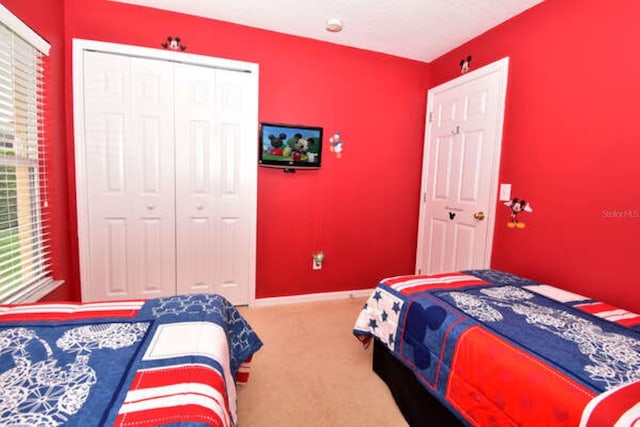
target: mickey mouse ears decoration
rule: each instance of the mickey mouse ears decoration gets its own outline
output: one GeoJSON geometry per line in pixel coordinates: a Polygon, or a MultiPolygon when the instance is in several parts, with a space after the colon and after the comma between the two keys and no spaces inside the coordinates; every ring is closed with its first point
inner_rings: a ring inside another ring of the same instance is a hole
{"type": "Polygon", "coordinates": [[[466,59],[462,59],[460,62],[461,74],[463,74],[469,71],[470,65],[472,58],[472,57],[470,54],[466,59]]]}
{"type": "Polygon", "coordinates": [[[185,51],[187,47],[182,44],[181,44],[181,38],[177,36],[175,37],[169,36],[168,38],[167,36],[167,42],[162,43],[161,45],[166,49],[185,51]]]}

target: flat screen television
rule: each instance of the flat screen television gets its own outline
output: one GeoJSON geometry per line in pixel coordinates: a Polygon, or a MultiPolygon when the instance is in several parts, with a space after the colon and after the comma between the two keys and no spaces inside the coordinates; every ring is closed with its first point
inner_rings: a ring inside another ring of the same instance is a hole
{"type": "Polygon", "coordinates": [[[259,162],[260,166],[276,167],[288,169],[313,169],[321,166],[323,128],[318,127],[277,123],[263,123],[259,126],[259,162]]]}

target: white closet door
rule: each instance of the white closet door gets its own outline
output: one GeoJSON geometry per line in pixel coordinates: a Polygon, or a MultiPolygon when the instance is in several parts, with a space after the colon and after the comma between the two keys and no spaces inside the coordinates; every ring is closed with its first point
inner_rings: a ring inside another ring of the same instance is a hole
{"type": "Polygon", "coordinates": [[[256,181],[257,81],[250,73],[176,64],[176,94],[176,218],[177,246],[177,293],[211,292],[221,294],[235,304],[248,304],[255,279],[255,221],[256,199],[254,182],[256,181]]]}
{"type": "Polygon", "coordinates": [[[79,191],[86,190],[87,228],[88,238],[82,237],[81,242],[89,242],[82,249],[81,267],[83,278],[82,289],[83,301],[126,298],[147,298],[175,294],[175,249],[174,174],[173,67],[172,63],[95,52],[85,51],[83,55],[84,145],[77,153],[84,153],[84,185],[79,186],[79,191]]]}

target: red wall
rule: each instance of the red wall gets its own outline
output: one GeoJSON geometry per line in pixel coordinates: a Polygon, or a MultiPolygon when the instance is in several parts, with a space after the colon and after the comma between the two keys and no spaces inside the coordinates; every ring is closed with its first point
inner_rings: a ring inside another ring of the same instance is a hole
{"type": "Polygon", "coordinates": [[[346,145],[343,159],[336,159],[325,146],[323,169],[286,175],[277,170],[259,168],[257,295],[261,297],[368,288],[382,276],[413,271],[414,265],[425,94],[428,81],[438,84],[457,76],[460,58],[473,54],[472,69],[506,56],[511,57],[500,181],[513,183],[513,195],[529,199],[535,212],[523,215],[526,230],[507,229],[508,209],[499,204],[492,266],[551,283],[640,311],[640,287],[635,285],[634,264],[640,254],[640,218],[634,217],[640,209],[639,131],[635,102],[640,89],[635,41],[640,35],[633,18],[640,15],[640,3],[628,0],[614,8],[604,0],[583,3],[549,0],[428,64],[215,21],[99,0],[6,0],[2,3],[52,43],[49,94],[51,115],[49,159],[53,185],[51,196],[54,276],[68,283],[49,299],[78,299],[79,293],[70,72],[70,39],[76,37],[156,47],[169,35],[180,35],[190,52],[260,63],[260,120],[322,125],[327,133],[340,130],[346,145]],[[327,256],[324,270],[311,271],[311,251],[323,249],[327,256]]]}
{"type": "Polygon", "coordinates": [[[640,258],[640,131],[638,116],[638,96],[640,92],[638,42],[640,35],[637,19],[640,14],[640,3],[633,0],[573,2],[561,0],[548,0],[432,62],[430,72],[435,85],[457,76],[460,58],[473,55],[472,69],[506,56],[510,56],[510,64],[500,181],[513,183],[513,195],[529,200],[535,212],[520,217],[528,225],[523,231],[506,228],[509,210],[499,204],[492,267],[517,273],[554,284],[640,312],[640,291],[636,264],[640,258]]]}
{"type": "MultiPolygon", "coordinates": [[[[370,288],[383,276],[414,272],[420,173],[428,74],[428,64],[341,46],[205,19],[102,0],[65,0],[67,64],[67,115],[72,113],[70,82],[71,38],[91,39],[160,48],[167,36],[180,36],[188,52],[260,63],[259,120],[323,126],[326,133],[322,169],[285,174],[280,170],[258,168],[257,297],[265,297],[370,288]],[[341,132],[344,143],[343,157],[339,159],[329,152],[328,137],[336,130],[341,132]],[[312,270],[312,251],[323,250],[326,256],[323,270],[312,270]]],[[[73,132],[70,124],[67,130],[68,151],[73,151],[73,132]]],[[[74,160],[70,157],[70,174],[74,160]]],[[[75,199],[72,185],[71,198],[75,199]]]]}
{"type": "Polygon", "coordinates": [[[78,298],[77,279],[74,271],[72,258],[78,256],[72,252],[73,240],[70,236],[70,214],[67,163],[65,124],[64,56],[65,58],[63,0],[2,0],[3,5],[51,44],[46,76],[46,107],[49,119],[46,123],[47,149],[47,166],[50,180],[49,193],[49,204],[52,213],[50,217],[51,223],[50,231],[52,244],[52,258],[53,274],[55,278],[65,280],[65,284],[47,297],[47,299],[73,300],[78,298]]]}

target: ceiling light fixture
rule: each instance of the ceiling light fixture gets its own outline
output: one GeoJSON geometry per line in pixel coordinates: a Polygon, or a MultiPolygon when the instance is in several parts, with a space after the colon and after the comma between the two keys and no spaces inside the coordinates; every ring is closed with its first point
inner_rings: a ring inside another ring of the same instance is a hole
{"type": "Polygon", "coordinates": [[[343,27],[343,21],[337,18],[332,18],[327,21],[326,30],[330,32],[339,32],[341,31],[343,27]]]}

